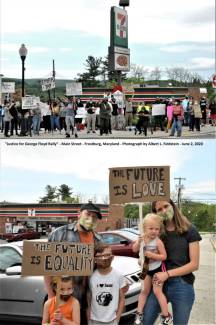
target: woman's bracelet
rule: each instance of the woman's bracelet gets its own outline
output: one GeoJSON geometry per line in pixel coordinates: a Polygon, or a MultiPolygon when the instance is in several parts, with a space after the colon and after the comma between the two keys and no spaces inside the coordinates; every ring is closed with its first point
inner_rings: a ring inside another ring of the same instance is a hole
{"type": "Polygon", "coordinates": [[[167,270],[166,272],[169,279],[170,275],[167,270]]]}

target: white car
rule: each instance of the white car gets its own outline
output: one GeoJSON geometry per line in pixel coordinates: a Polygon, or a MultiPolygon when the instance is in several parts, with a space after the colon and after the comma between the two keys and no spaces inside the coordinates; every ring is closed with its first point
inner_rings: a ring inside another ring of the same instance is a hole
{"type": "MultiPolygon", "coordinates": [[[[42,276],[21,277],[21,270],[23,247],[23,241],[0,245],[0,323],[4,320],[10,320],[14,324],[26,322],[34,324],[38,324],[41,323],[42,313],[44,301],[46,297],[46,292],[42,276]]],[[[129,283],[129,289],[125,296],[126,300],[125,308],[123,316],[130,315],[136,311],[138,298],[141,288],[141,284],[139,280],[140,267],[139,267],[137,258],[119,256],[115,256],[113,262],[113,267],[122,272],[129,283]]]]}

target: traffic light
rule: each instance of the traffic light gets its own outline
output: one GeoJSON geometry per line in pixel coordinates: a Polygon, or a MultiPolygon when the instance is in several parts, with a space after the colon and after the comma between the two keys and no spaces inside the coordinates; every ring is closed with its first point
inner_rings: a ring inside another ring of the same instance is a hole
{"type": "Polygon", "coordinates": [[[124,7],[129,6],[129,0],[120,0],[119,2],[119,6],[120,6],[124,7]]]}

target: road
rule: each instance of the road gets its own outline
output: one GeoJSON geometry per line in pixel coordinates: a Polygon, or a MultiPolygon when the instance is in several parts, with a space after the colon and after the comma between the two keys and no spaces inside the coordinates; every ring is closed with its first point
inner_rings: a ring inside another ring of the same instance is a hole
{"type": "MultiPolygon", "coordinates": [[[[135,135],[134,130],[129,131],[129,130],[125,131],[121,130],[112,130],[112,134],[100,136],[98,129],[95,134],[91,133],[88,134],[86,128],[78,133],[78,139],[128,139],[126,138],[133,139],[163,139],[167,138],[172,139],[180,139],[175,136],[171,138],[168,133],[157,128],[157,129],[152,135],[149,129],[146,138],[143,134],[139,135],[139,134],[135,135]]],[[[216,129],[210,125],[206,125],[201,128],[200,132],[194,131],[195,132],[190,132],[187,127],[183,127],[182,132],[182,138],[187,139],[198,139],[196,138],[205,139],[212,139],[216,137],[216,129]]],[[[28,136],[24,137],[17,136],[15,135],[7,138],[6,139],[1,131],[0,135],[0,139],[12,140],[13,139],[38,139],[36,140],[45,139],[65,139],[65,131],[63,130],[59,134],[59,131],[55,131],[52,133],[44,133],[44,130],[42,129],[39,136],[32,134],[32,137],[28,136]]],[[[67,138],[67,141],[71,139],[75,140],[75,136],[71,136],[70,138],[67,138]]]]}
{"type": "MultiPolygon", "coordinates": [[[[195,282],[196,300],[192,311],[190,320],[189,325],[212,325],[216,324],[215,309],[215,252],[210,241],[210,235],[202,235],[201,248],[200,265],[199,270],[195,272],[196,279],[195,282]]],[[[120,325],[133,325],[133,317],[121,320],[120,325]]],[[[3,325],[9,325],[9,323],[4,323],[3,325]]],[[[30,325],[26,324],[22,323],[22,325],[30,325]]]]}

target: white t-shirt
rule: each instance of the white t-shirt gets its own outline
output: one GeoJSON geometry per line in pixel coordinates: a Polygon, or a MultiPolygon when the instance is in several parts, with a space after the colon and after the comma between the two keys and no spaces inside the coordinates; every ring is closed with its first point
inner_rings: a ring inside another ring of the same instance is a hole
{"type": "MultiPolygon", "coordinates": [[[[146,250],[147,251],[149,251],[154,253],[159,254],[157,246],[157,242],[158,238],[156,238],[152,240],[146,245],[143,241],[142,244],[142,248],[145,255],[146,250]]],[[[149,271],[156,269],[161,265],[162,261],[160,260],[156,260],[150,259],[149,262],[149,271]]]]}
{"type": "Polygon", "coordinates": [[[90,278],[89,283],[92,298],[91,299],[91,310],[90,319],[97,321],[109,322],[113,321],[116,317],[116,312],[118,308],[119,300],[119,290],[125,286],[124,276],[121,273],[114,269],[106,275],[101,274],[96,269],[90,278]]]}

